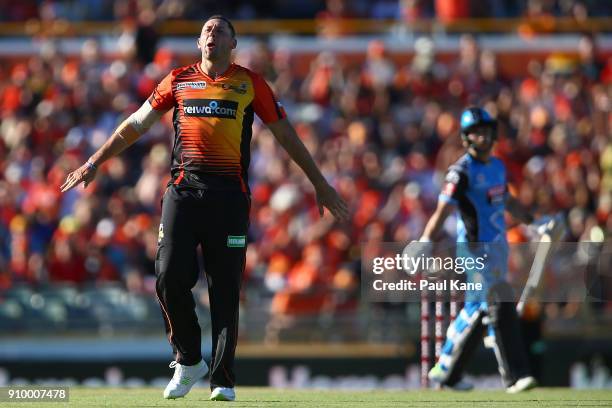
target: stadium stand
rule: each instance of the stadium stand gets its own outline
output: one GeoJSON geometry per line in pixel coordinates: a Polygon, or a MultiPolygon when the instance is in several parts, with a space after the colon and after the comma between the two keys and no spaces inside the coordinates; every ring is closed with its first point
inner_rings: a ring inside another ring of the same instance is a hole
{"type": "MultiPolygon", "coordinates": [[[[396,61],[380,41],[372,41],[358,64],[348,63],[330,51],[318,52],[303,76],[291,53],[270,48],[264,41],[237,56],[237,60],[265,76],[280,97],[303,140],[324,171],[352,207],[351,223],[340,225],[327,216],[319,219],[313,195],[302,175],[259,122],[254,128],[250,182],[253,196],[244,299],[248,327],[266,327],[262,330],[245,330],[245,335],[276,342],[298,321],[304,324],[290,335],[307,337],[310,327],[328,327],[336,321],[346,337],[358,336],[359,324],[384,326],[400,314],[416,319],[416,313],[405,305],[379,305],[366,312],[359,303],[359,246],[366,241],[406,241],[416,238],[434,205],[442,171],[460,154],[457,115],[467,103],[482,103],[499,121],[500,141],[496,152],[510,168],[512,187],[522,202],[539,214],[563,210],[569,215],[571,242],[590,241],[595,234],[612,234],[612,151],[610,113],[611,58],[601,59],[596,36],[582,35],[577,53],[530,59],[520,74],[507,75],[494,52],[480,47],[477,37],[462,35],[455,59],[439,58],[432,39],[421,37],[409,62],[396,61]],[[354,322],[358,313],[366,323],[354,322]]],[[[96,39],[84,40],[77,58],[67,57],[51,45],[28,57],[8,58],[0,67],[0,328],[8,332],[136,330],[161,331],[161,319],[154,298],[154,262],[161,197],[167,181],[172,129],[169,114],[126,153],[102,165],[96,182],[88,190],[76,189],[60,196],[59,187],[69,169],[77,167],[104,141],[120,121],[139,106],[156,84],[179,61],[165,48],[147,56],[140,43],[121,36],[117,40],[118,55],[105,58],[96,39]]],[[[318,13],[318,21],[369,16],[394,19],[487,17],[611,15],[604,2],[488,0],[489,7],[476,10],[441,10],[439,1],[390,2],[350,2],[300,2],[298,7],[250,6],[254,2],[227,1],[230,18],[274,17],[295,18],[318,13]]],[[[136,2],[94,0],[85,2],[0,2],[4,22],[23,22],[29,19],[117,21],[135,13],[136,2]]],[[[208,2],[162,1],[149,10],[168,19],[199,18],[209,13],[208,2]]],[[[576,318],[583,311],[571,304],[548,306],[544,312],[550,317],[576,318]]],[[[205,287],[197,287],[196,299],[203,321],[207,321],[205,287]]],[[[610,317],[610,302],[588,311],[598,317],[610,317]]],[[[517,227],[509,232],[514,242],[526,241],[525,231],[517,227]]]]}

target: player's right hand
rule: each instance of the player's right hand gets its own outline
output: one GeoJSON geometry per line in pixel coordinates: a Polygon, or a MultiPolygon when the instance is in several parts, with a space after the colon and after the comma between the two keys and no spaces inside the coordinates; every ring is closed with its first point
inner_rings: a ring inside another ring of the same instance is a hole
{"type": "Polygon", "coordinates": [[[349,212],[347,204],[340,196],[333,187],[332,187],[327,183],[319,187],[315,187],[316,191],[316,198],[320,216],[323,216],[325,206],[328,210],[332,213],[334,217],[340,221],[346,221],[349,217],[349,212]]]}
{"type": "Polygon", "coordinates": [[[566,229],[565,224],[563,213],[558,213],[553,215],[546,215],[539,218],[532,223],[531,227],[539,238],[545,235],[549,235],[552,241],[557,241],[561,239],[565,233],[566,229]]]}
{"type": "Polygon", "coordinates": [[[83,181],[85,189],[95,177],[96,173],[96,169],[87,163],[86,163],[77,169],[69,173],[64,183],[59,187],[62,193],[67,191],[71,189],[83,181]]]}
{"type": "Polygon", "coordinates": [[[537,234],[539,236],[543,235],[548,227],[548,225],[553,219],[554,218],[550,215],[544,215],[533,221],[533,222],[530,226],[537,234]]]}

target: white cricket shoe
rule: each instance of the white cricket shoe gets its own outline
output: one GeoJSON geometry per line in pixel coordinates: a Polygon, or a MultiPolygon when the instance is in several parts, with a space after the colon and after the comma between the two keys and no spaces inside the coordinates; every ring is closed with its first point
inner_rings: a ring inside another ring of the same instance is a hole
{"type": "Polygon", "coordinates": [[[511,386],[506,389],[506,392],[510,394],[514,394],[529,390],[537,386],[537,382],[534,377],[530,376],[526,376],[528,377],[523,377],[519,379],[511,386]]]}
{"type": "Polygon", "coordinates": [[[167,399],[171,399],[183,397],[188,393],[194,384],[208,372],[208,366],[202,359],[198,364],[191,366],[182,365],[174,361],[170,363],[169,368],[175,368],[174,375],[163,392],[163,397],[167,399]]]}
{"type": "Polygon", "coordinates": [[[215,387],[212,392],[210,398],[210,400],[217,401],[234,401],[236,397],[235,398],[235,393],[234,388],[222,387],[215,387]]]}

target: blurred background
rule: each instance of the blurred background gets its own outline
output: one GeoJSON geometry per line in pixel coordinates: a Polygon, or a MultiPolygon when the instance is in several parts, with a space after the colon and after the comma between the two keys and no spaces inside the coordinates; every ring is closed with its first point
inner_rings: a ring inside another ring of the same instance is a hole
{"type": "MultiPolygon", "coordinates": [[[[250,178],[252,201],[247,267],[244,279],[237,366],[239,385],[412,388],[418,386],[419,303],[368,303],[360,299],[360,249],[365,242],[406,242],[418,237],[434,207],[444,170],[463,153],[458,132],[458,114],[469,104],[482,104],[500,122],[496,153],[507,164],[512,192],[537,215],[562,211],[568,216],[570,242],[599,241],[610,252],[612,193],[612,2],[588,0],[264,0],[92,0],[72,1],[0,0],[0,385],[33,382],[100,385],[164,385],[172,372],[165,366],[172,358],[154,292],[154,265],[161,196],[168,180],[173,133],[170,113],[125,153],[104,163],[91,187],[61,195],[58,189],[68,172],[82,164],[150,94],[158,81],[172,69],[199,60],[196,41],[205,18],[219,12],[234,20],[239,37],[235,61],[265,76],[283,104],[302,139],[328,179],[349,203],[352,218],[345,224],[317,214],[312,187],[263,125],[254,124],[250,178]]],[[[575,301],[531,305],[524,322],[532,361],[542,384],[580,387],[612,387],[612,301],[575,301]]],[[[481,348],[469,370],[480,386],[501,387],[491,353],[481,348]]],[[[204,341],[205,356],[210,355],[207,284],[203,279],[194,290],[204,341]]],[[[507,233],[512,243],[528,240],[524,227],[514,226],[507,233]]],[[[452,240],[454,220],[448,221],[446,234],[452,240]]]]}

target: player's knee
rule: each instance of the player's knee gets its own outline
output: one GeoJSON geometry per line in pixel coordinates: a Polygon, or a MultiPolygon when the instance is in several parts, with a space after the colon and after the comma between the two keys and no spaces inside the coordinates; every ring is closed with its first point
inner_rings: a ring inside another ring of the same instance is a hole
{"type": "Polygon", "coordinates": [[[514,291],[512,287],[506,282],[502,282],[495,283],[489,290],[487,296],[487,301],[490,307],[491,304],[512,303],[514,302],[514,291]]]}
{"type": "Polygon", "coordinates": [[[155,262],[156,286],[158,290],[163,292],[172,287],[175,280],[169,278],[170,264],[167,259],[158,257],[155,262]]]}
{"type": "Polygon", "coordinates": [[[168,272],[181,267],[181,260],[180,256],[175,255],[169,247],[165,245],[160,245],[157,249],[155,261],[155,272],[158,282],[167,283],[172,283],[168,278],[168,272]]]}
{"type": "Polygon", "coordinates": [[[169,285],[168,284],[170,280],[168,278],[167,270],[160,265],[156,262],[155,270],[156,274],[156,288],[158,293],[165,293],[169,285]]]}
{"type": "Polygon", "coordinates": [[[502,282],[491,287],[488,296],[488,322],[494,326],[505,322],[509,322],[517,318],[514,299],[514,292],[512,287],[506,282],[502,282]]]}

